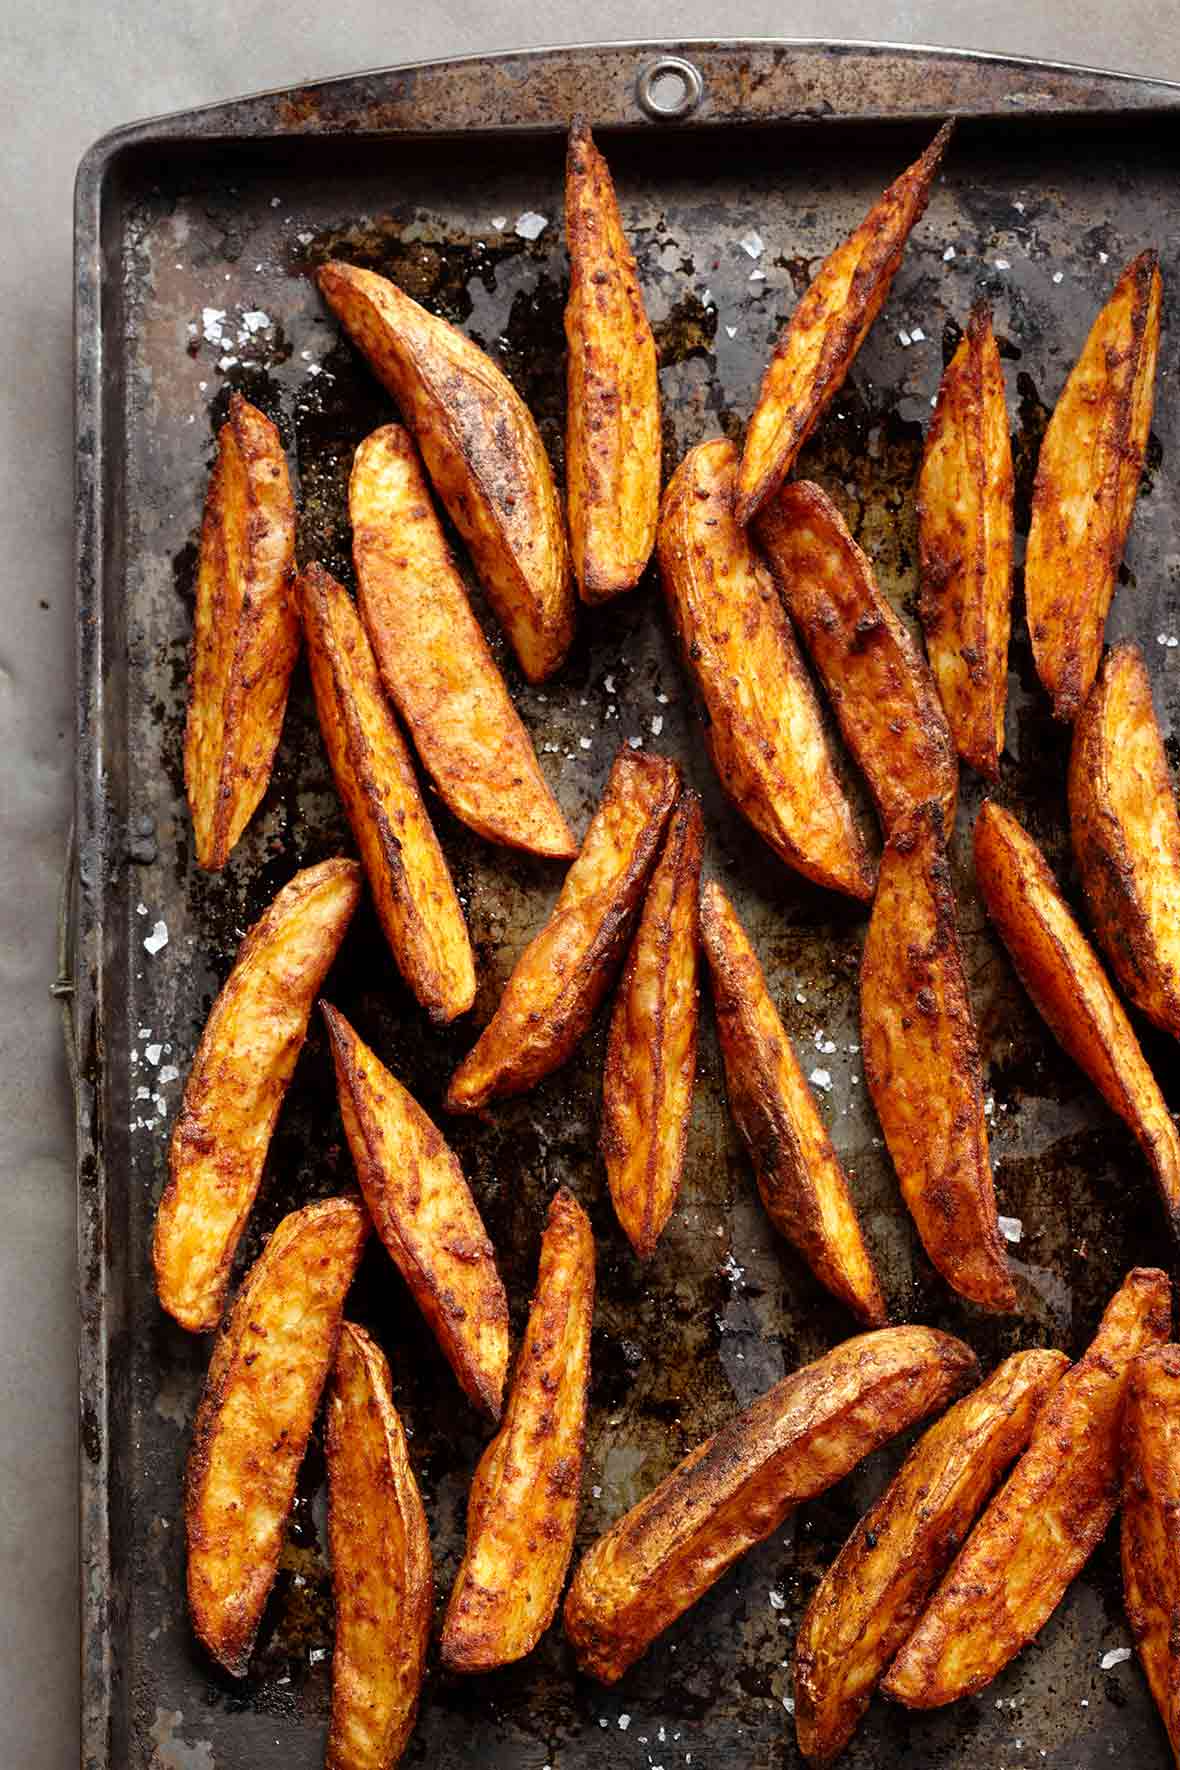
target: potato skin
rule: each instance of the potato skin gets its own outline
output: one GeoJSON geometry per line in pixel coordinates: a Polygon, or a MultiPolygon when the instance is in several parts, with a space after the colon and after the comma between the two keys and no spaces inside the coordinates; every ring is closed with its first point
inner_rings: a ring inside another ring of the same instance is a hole
{"type": "Polygon", "coordinates": [[[770,575],[733,515],[737,451],[727,439],[711,439],[688,452],[663,495],[657,552],[665,596],[680,650],[702,708],[705,743],[723,789],[736,807],[787,865],[818,884],[867,902],[872,896],[874,874],[848,800],[836,772],[817,697],[770,575]]]}
{"type": "Polygon", "coordinates": [[[717,1031],[723,1057],[729,1108],[750,1156],[760,1194],[773,1225],[796,1247],[820,1281],[868,1326],[883,1326],[888,1315],[846,1177],[772,999],[756,955],[729,900],[718,883],[709,880],[701,892],[701,932],[711,974],[717,1031]]]}
{"type": "Polygon", "coordinates": [[[565,206],[571,287],[564,318],[568,349],[566,467],[571,553],[582,600],[592,605],[634,587],[646,567],[654,545],[660,493],[661,431],[657,351],[644,306],[636,264],[623,230],[609,169],[584,118],[575,118],[570,129],[566,167],[565,206]]]}
{"type": "Polygon", "coordinates": [[[524,950],[507,984],[493,1018],[453,1076],[445,1099],[449,1111],[478,1111],[494,1099],[524,1092],[565,1062],[582,1039],[617,973],[681,781],[678,767],[667,759],[623,748],[614,761],[606,790],[546,925],[524,950]]]}
{"type": "Polygon", "coordinates": [[[301,573],[299,591],[318,718],[337,788],[357,842],[381,924],[402,977],[435,1023],[448,1022],[471,1007],[475,992],[474,959],[466,924],[443,853],[418,790],[409,756],[383,693],[374,657],[362,624],[346,591],[315,563],[301,573]]]}
{"type": "Polygon", "coordinates": [[[1170,1344],[1142,1352],[1132,1364],[1127,1388],[1122,1439],[1124,1474],[1122,1496],[1121,1545],[1125,1609],[1145,1675],[1168,1734],[1174,1758],[1180,1764],[1180,1662],[1175,1645],[1180,1637],[1180,1346],[1170,1344]]]}
{"type": "Polygon", "coordinates": [[[176,1321],[192,1331],[211,1331],[221,1318],[233,1256],[257,1192],[273,1129],[306,1034],[311,1009],[361,896],[361,871],[355,861],[339,858],[302,870],[282,889],[242,942],[232,969],[211,1010],[189,1072],[170,1143],[169,1178],[158,1207],[152,1253],[159,1300],[176,1321]]]}
{"type": "Polygon", "coordinates": [[[457,1159],[424,1111],[331,1004],[321,1002],[334,1060],[341,1114],[361,1190],[376,1229],[434,1333],[463,1390],[476,1406],[498,1421],[508,1358],[508,1308],[492,1245],[457,1159]]]}
{"type": "Polygon", "coordinates": [[[1160,730],[1153,710],[1150,680],[1140,647],[1123,643],[1109,651],[1074,728],[1069,778],[1069,804],[1073,846],[1094,930],[1128,998],[1160,1028],[1180,1039],[1180,820],[1160,730]]]}
{"type": "Polygon", "coordinates": [[[1100,660],[1105,624],[1138,493],[1151,419],[1160,330],[1162,284],[1155,251],[1144,251],[1125,268],[1108,303],[1099,314],[1053,412],[1042,443],[1035,482],[1024,578],[1029,627],[1036,668],[1059,720],[1073,721],[1089,693],[1100,660]]]}
{"type": "Polygon", "coordinates": [[[1130,1363],[1142,1349],[1167,1339],[1171,1318],[1170,1284],[1163,1271],[1134,1268],[1107,1307],[1094,1341],[1080,1360],[1060,1380],[1035,1423],[1028,1448],[976,1526],[881,1685],[884,1693],[911,1708],[934,1708],[983,1689],[1042,1628],[1104,1534],[1114,1514],[1119,1497],[1119,1435],[1130,1363]]]}
{"type": "Polygon", "coordinates": [[[474,614],[434,510],[411,436],[402,426],[390,424],[369,435],[357,448],[348,487],[358,605],[382,680],[442,798],[458,818],[490,841],[548,856],[571,859],[577,846],[543,775],[534,750],[474,614]]]}
{"type": "Polygon", "coordinates": [[[997,779],[1004,738],[1012,574],[1014,480],[1002,368],[987,305],[982,302],[973,307],[964,336],[945,371],[927,435],[918,489],[921,613],[929,661],[959,756],[987,778],[997,779]]]}
{"type": "Polygon", "coordinates": [[[185,1510],[188,1544],[188,1595],[194,1630],[211,1655],[233,1676],[245,1677],[257,1629],[275,1575],[298,1472],[322,1391],[335,1356],[345,1298],[369,1231],[368,1217],[357,1198],[340,1197],[314,1203],[283,1218],[244,1280],[215,1345],[194,1427],[186,1477],[185,1510]]]}
{"type": "Polygon", "coordinates": [[[561,665],[573,638],[575,605],[563,515],[544,444],[526,405],[493,361],[457,329],[428,312],[384,277],[335,261],[318,271],[318,288],[394,399],[417,441],[434,488],[468,548],[478,576],[530,682],[542,682],[561,665]]]}
{"type": "Polygon", "coordinates": [[[886,299],[911,230],[925,211],[930,190],[953,129],[953,121],[947,120],[923,155],[893,182],[850,237],[829,255],[797,306],[771,357],[747,432],[738,481],[737,520],[744,527],[768,501],[790,471],[799,452],[844,381],[871,326],[886,299]]]}
{"type": "Polygon", "coordinates": [[[449,1600],[440,1643],[442,1661],[450,1670],[469,1673],[490,1670],[517,1660],[530,1652],[553,1618],[573,1548],[580,1494],[595,1282],[594,1239],[589,1220],[568,1189],[562,1188],[552,1200],[542,1243],[536,1288],[501,1430],[483,1454],[474,1476],[468,1508],[466,1549],[449,1600]]]}
{"type": "Polygon", "coordinates": [[[694,1451],[662,1482],[590,1547],[578,1567],[565,1602],[564,1623],[582,1672],[613,1684],[665,1628],[690,1607],[741,1554],[776,1530],[793,1507],[825,1491],[886,1440],[944,1404],[976,1376],[976,1356],[964,1343],[936,1330],[904,1325],[855,1337],[781,1381],[694,1451]]]}
{"type": "Polygon", "coordinates": [[[1070,1363],[1064,1353],[1039,1349],[1014,1354],[924,1433],[889,1487],[859,1523],[813,1595],[797,1634],[794,1663],[797,1738],[800,1751],[813,1763],[829,1763],[844,1749],[868,1706],[876,1684],[911,1631],[929,1595],[1005,1468],[1024,1450],[1042,1405],[1070,1363]]]}
{"type": "Polygon", "coordinates": [[[929,805],[887,843],[863,951],[860,979],[861,1039],[865,1077],[905,1199],[929,1258],[953,1289],[975,1303],[995,1311],[1013,1311],[1016,1299],[998,1223],[988,1145],[981,1058],[957,921],[956,906],[938,805],[929,805]]]}
{"type": "Polygon", "coordinates": [[[198,865],[213,871],[223,867],[266,790],[283,723],[290,681],[300,642],[298,610],[294,595],[296,514],[286,460],[276,428],[266,416],[235,391],[218,438],[216,458],[207,493],[200,542],[189,700],[184,749],[184,770],[198,865]]]}
{"type": "Polygon", "coordinates": [[[329,1496],[328,1518],[336,1622],[332,1670],[332,1711],[325,1770],[389,1770],[401,1757],[416,1718],[433,1608],[432,1559],[425,1513],[409,1457],[404,1430],[393,1403],[389,1367],[383,1353],[362,1327],[345,1321],[342,1326],[327,1407],[325,1443],[329,1496]]]}
{"type": "Polygon", "coordinates": [[[933,677],[921,652],[877,585],[870,563],[853,539],[834,504],[817,485],[800,480],[786,485],[760,516],[756,531],[789,613],[823,681],[845,739],[870,787],[886,837],[907,824],[920,807],[936,799],[948,830],[953,826],[958,777],[954,746],[933,677]]]}
{"type": "Polygon", "coordinates": [[[640,1260],[650,1259],[678,1195],[695,1081],[698,1015],[699,887],[704,834],[700,800],[687,791],[679,799],[650,882],[613,1011],[605,1065],[600,1143],[617,1217],[640,1260]]]}

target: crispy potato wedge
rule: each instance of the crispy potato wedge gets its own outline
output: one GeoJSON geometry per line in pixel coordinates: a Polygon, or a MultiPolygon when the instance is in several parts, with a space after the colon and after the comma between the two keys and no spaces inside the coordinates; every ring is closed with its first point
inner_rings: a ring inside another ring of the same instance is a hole
{"type": "Polygon", "coordinates": [[[1070,1362],[1063,1352],[1036,1349],[1012,1354],[986,1381],[950,1409],[917,1443],[894,1480],[858,1525],[814,1593],[797,1636],[793,1672],[799,1750],[813,1763],[829,1763],[844,1749],[867,1708],[878,1681],[910,1633],[928,1597],[1005,1469],[1025,1449],[1039,1412],[1070,1362]]]}
{"type": "Polygon", "coordinates": [[[321,1004],[332,1047],[342,1119],[362,1191],[373,1224],[432,1329],[463,1390],[475,1404],[498,1421],[508,1358],[508,1308],[493,1249],[458,1161],[430,1119],[337,1010],[325,1002],[321,1004]]]}
{"type": "Polygon", "coordinates": [[[1036,1421],[1027,1450],[980,1519],[882,1683],[882,1692],[912,1708],[934,1708],[983,1689],[1040,1630],[1103,1536],[1117,1506],[1119,1490],[1119,1432],[1130,1364],[1140,1351],[1167,1338],[1171,1319],[1170,1283],[1162,1270],[1133,1269],[1108,1305],[1095,1338],[1083,1357],[1061,1378],[1036,1421]]]}
{"type": "Polygon", "coordinates": [[[815,882],[867,902],[873,894],[873,873],[848,800],[835,769],[816,694],[769,574],[732,514],[737,452],[730,441],[715,438],[691,450],[669,483],[662,506],[658,542],[661,576],[671,618],[702,708],[705,745],[727,796],[786,864],[815,882]]]}
{"type": "Polygon", "coordinates": [[[693,792],[684,792],[672,814],[662,852],[654,870],[613,1010],[605,1068],[600,1143],[616,1215],[639,1259],[650,1259],[678,1195],[695,1083],[698,1012],[699,886],[704,834],[700,801],[693,792]]]}
{"type": "Polygon", "coordinates": [[[1161,1029],[1180,1039],[1180,819],[1162,739],[1153,709],[1150,680],[1140,647],[1124,644],[1110,650],[1074,727],[1069,778],[1069,803],[1073,845],[1094,930],[1129,999],[1161,1029]]]}
{"type": "Polygon", "coordinates": [[[930,669],[903,623],[878,588],[869,560],[855,543],[834,504],[817,485],[800,481],[786,485],[758,519],[757,532],[788,610],[823,681],[845,739],[870,787],[886,837],[909,822],[917,809],[935,799],[942,808],[946,830],[953,828],[958,772],[953,742],[930,669]]]}
{"type": "Polygon", "coordinates": [[[981,1058],[957,921],[955,898],[938,807],[932,804],[887,843],[862,956],[860,983],[861,1040],[865,1077],[905,1199],[931,1261],[956,1292],[993,1311],[1013,1311],[1016,1299],[998,1223],[988,1145],[981,1058]]]}
{"type": "Polygon", "coordinates": [[[1123,1470],[1121,1545],[1125,1608],[1143,1669],[1168,1734],[1174,1758],[1180,1764],[1180,1659],[1176,1645],[1180,1637],[1180,1346],[1171,1344],[1143,1352],[1133,1362],[1127,1386],[1122,1436],[1123,1470]]]}
{"type": "Polygon", "coordinates": [[[301,632],[294,594],[296,512],[285,455],[276,428],[267,417],[236,392],[231,395],[228,418],[219,433],[216,458],[206,498],[199,553],[189,703],[184,746],[184,771],[199,866],[211,870],[221,869],[265,793],[281,729],[301,632]]]}
{"type": "Polygon", "coordinates": [[[280,892],[243,941],[230,974],[210,1012],[190,1070],[170,1143],[169,1176],[157,1213],[152,1252],[159,1302],[181,1325],[193,1331],[213,1330],[221,1318],[234,1253],[255,1198],[272,1133],[305,1036],[311,1009],[361,896],[361,872],[356,862],[341,857],[300,871],[280,892]]]}
{"type": "Polygon", "coordinates": [[[952,132],[953,121],[946,121],[926,151],[891,184],[852,235],[829,255],[795,309],[768,365],[746,436],[738,480],[737,521],[745,526],[789,474],[797,455],[845,379],[890,290],[910,233],[925,211],[931,187],[952,132]]]}
{"type": "Polygon", "coordinates": [[[426,1517],[409,1457],[404,1430],[392,1399],[390,1372],[385,1356],[363,1328],[347,1322],[342,1325],[327,1408],[325,1444],[329,1492],[328,1520],[335,1605],[335,1642],[332,1663],[332,1710],[325,1770],[389,1770],[401,1757],[415,1721],[433,1610],[432,1559],[426,1517]]]}
{"type": "Polygon", "coordinates": [[[1024,577],[1028,620],[1036,668],[1058,719],[1073,721],[1085,701],[1098,668],[1105,625],[1142,475],[1152,411],[1163,289],[1155,251],[1145,251],[1126,266],[1111,297],[1098,316],[1054,410],[1042,442],[1034,489],[1024,577]]]}
{"type": "Polygon", "coordinates": [[[312,564],[300,575],[299,590],[318,719],[338,790],[359,848],[381,924],[402,977],[433,1021],[444,1024],[470,1008],[475,994],[474,958],[464,916],[443,854],[421,797],[407,750],[385,699],[372,650],[354,606],[344,589],[320,566],[312,564]]]}
{"type": "Polygon", "coordinates": [[[215,1345],[196,1419],[187,1470],[185,1508],[188,1544],[188,1595],[195,1632],[212,1656],[234,1676],[245,1676],[258,1625],[274,1578],[298,1472],[323,1388],[335,1356],[344,1303],[370,1227],[359,1199],[340,1197],[314,1203],[283,1218],[247,1275],[215,1345]]]}
{"type": "Polygon", "coordinates": [[[1082,1068],[1114,1112],[1130,1127],[1151,1167],[1173,1233],[1180,1236],[1180,1136],[1140,1048],[1128,1018],[1088,941],[1064,902],[1042,853],[1013,816],[989,800],[979,810],[974,831],[975,872],[986,907],[1035,1006],[1069,1056],[1082,1068]]]}
{"type": "Polygon", "coordinates": [[[448,1603],[440,1643],[442,1662],[453,1671],[482,1672],[516,1661],[530,1652],[554,1616],[572,1551],[579,1505],[595,1282],[594,1238],[587,1216],[567,1189],[561,1188],[552,1201],[542,1242],[537,1285],[517,1362],[504,1423],[478,1464],[469,1498],[466,1549],[448,1603]]]}
{"type": "Polygon", "coordinates": [[[973,308],[960,344],[945,371],[927,435],[918,489],[921,613],[929,661],[959,756],[987,778],[997,779],[1004,742],[1012,572],[1014,480],[1003,374],[988,306],[982,302],[973,308]]]}
{"type": "Polygon", "coordinates": [[[543,855],[571,859],[578,847],[544,778],[533,747],[474,614],[434,510],[409,432],[392,423],[369,435],[356,450],[349,485],[349,505],[360,610],[384,684],[443,800],[460,820],[491,841],[543,855]]]}
{"type": "Polygon", "coordinates": [[[756,955],[730,901],[718,883],[709,880],[701,891],[701,935],[711,974],[717,1031],[723,1058],[730,1111],[750,1155],[762,1201],[773,1224],[798,1250],[817,1277],[868,1326],[882,1326],[888,1316],[871,1256],[867,1249],[846,1176],[772,999],[756,955]]]}
{"type": "Polygon", "coordinates": [[[543,443],[527,406],[493,361],[457,329],[428,312],[384,277],[354,266],[333,261],[317,273],[320,291],[400,408],[401,415],[413,431],[435,489],[468,548],[478,576],[529,680],[540,683],[560,666],[573,638],[575,603],[562,510],[543,443]]]}
{"type": "Polygon", "coordinates": [[[605,1683],[614,1683],[665,1628],[690,1607],[740,1555],[775,1531],[795,1506],[825,1491],[886,1440],[942,1406],[977,1375],[975,1355],[964,1343],[936,1330],[904,1325],[855,1337],[780,1382],[693,1452],[661,1483],[591,1546],[578,1566],[565,1603],[564,1622],[581,1670],[605,1683]]]}
{"type": "Polygon", "coordinates": [[[654,546],[660,494],[661,430],[657,351],[643,301],[637,267],[622,227],[611,174],[584,118],[576,117],[570,129],[564,203],[571,282],[564,323],[568,347],[566,467],[571,552],[580,594],[586,603],[598,603],[637,585],[654,546]]]}
{"type": "Polygon", "coordinates": [[[452,1077],[445,1103],[451,1111],[477,1111],[494,1099],[526,1091],[565,1062],[582,1039],[616,976],[681,781],[678,767],[664,758],[624,748],[617,756],[600,803],[546,925],[521,954],[491,1021],[452,1077]]]}

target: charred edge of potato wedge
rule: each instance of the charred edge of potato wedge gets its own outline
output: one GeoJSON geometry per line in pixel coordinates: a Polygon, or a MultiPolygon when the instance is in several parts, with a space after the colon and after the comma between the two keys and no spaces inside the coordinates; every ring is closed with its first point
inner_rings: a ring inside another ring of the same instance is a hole
{"type": "Polygon", "coordinates": [[[1131,1368],[1124,1413],[1121,1548],[1125,1610],[1142,1666],[1175,1755],[1180,1762],[1180,1660],[1175,1649],[1180,1632],[1180,1545],[1175,1524],[1180,1511],[1180,1346],[1170,1344],[1139,1354],[1131,1368]]]}

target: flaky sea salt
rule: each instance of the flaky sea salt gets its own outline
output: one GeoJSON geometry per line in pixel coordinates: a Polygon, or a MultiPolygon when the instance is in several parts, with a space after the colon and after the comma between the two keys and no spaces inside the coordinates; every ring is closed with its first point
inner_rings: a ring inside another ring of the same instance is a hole
{"type": "Polygon", "coordinates": [[[764,244],[759,234],[752,230],[739,241],[740,248],[752,259],[760,258],[764,250],[764,244]]]}
{"type": "Polygon", "coordinates": [[[1132,1649],[1127,1646],[1110,1650],[1103,1655],[1100,1661],[1100,1669],[1108,1670],[1132,1658],[1132,1649]]]}
{"type": "Polygon", "coordinates": [[[530,241],[537,239],[549,224],[548,218],[534,211],[526,211],[519,216],[516,222],[514,231],[520,237],[530,241]]]}
{"type": "Polygon", "coordinates": [[[812,1084],[823,1091],[831,1090],[832,1080],[829,1070],[818,1068],[811,1072],[809,1079],[812,1084]]]}
{"type": "Polygon", "coordinates": [[[943,253],[943,262],[951,262],[956,256],[956,249],[952,246],[948,246],[943,253]]]}
{"type": "Polygon", "coordinates": [[[1007,1241],[1014,1244],[1021,1241],[1023,1233],[1023,1225],[1021,1219],[1004,1216],[999,1216],[997,1220],[999,1229],[1007,1241]]]}
{"type": "Polygon", "coordinates": [[[153,956],[160,952],[168,943],[169,938],[166,923],[162,920],[158,920],[154,925],[152,933],[143,939],[143,945],[146,951],[153,956]]]}

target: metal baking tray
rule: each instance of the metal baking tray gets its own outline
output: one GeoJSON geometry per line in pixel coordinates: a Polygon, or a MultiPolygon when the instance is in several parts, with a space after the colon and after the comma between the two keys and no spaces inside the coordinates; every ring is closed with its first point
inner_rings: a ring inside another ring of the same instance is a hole
{"type": "MultiPolygon", "coordinates": [[[[215,1672],[193,1642],[185,1615],[180,1477],[209,1345],[174,1328],[153,1300],[147,1244],[186,1064],[241,934],[294,869],[349,846],[300,671],[270,792],[222,876],[195,869],[181,783],[181,741],[196,539],[214,432],[236,387],[276,417],[299,477],[302,551],[350,577],[343,487],[352,445],[392,410],[319,303],[309,273],[330,252],[377,267],[472,333],[503,362],[537,415],[560,469],[563,390],[562,132],[576,107],[588,113],[610,157],[661,347],[667,466],[704,435],[742,430],[771,341],[818,263],[950,112],[963,123],[881,318],[801,465],[834,493],[905,616],[915,612],[915,476],[932,393],[974,297],[991,297],[1008,379],[1022,536],[1045,416],[1121,263],[1149,242],[1161,249],[1165,282],[1164,349],[1150,457],[1110,630],[1143,641],[1174,764],[1180,739],[1180,506],[1169,477],[1180,444],[1175,375],[1180,88],[1146,80],[934,50],[812,42],[602,46],[399,68],[220,105],[119,131],[89,152],[77,182],[78,833],[65,983],[78,1076],[84,1763],[88,1770],[308,1770],[322,1761],[332,1639],[319,1445],[313,1442],[251,1674],[241,1686],[215,1672]],[[529,211],[548,220],[533,240],[517,224],[529,211]]],[[[575,650],[556,683],[530,689],[489,631],[567,816],[584,828],[617,744],[635,739],[675,754],[706,801],[711,865],[733,889],[854,1181],[895,1315],[965,1333],[985,1363],[1038,1342],[1080,1350],[1124,1269],[1162,1256],[1161,1220],[1137,1149],[1040,1025],[988,931],[971,880],[969,834],[980,783],[965,777],[954,862],[987,1070],[1000,1210],[1024,1226],[1013,1252],[1022,1314],[996,1323],[955,1301],[921,1257],[866,1098],[857,1052],[856,976],[864,915],[787,873],[718,795],[650,572],[637,593],[581,617],[575,650]]],[[[591,1210],[601,1251],[581,1544],[585,1544],[729,1414],[853,1326],[768,1226],[726,1113],[708,1008],[683,1196],[650,1270],[639,1271],[614,1224],[595,1148],[603,1027],[550,1082],[481,1123],[446,1122],[497,1245],[519,1332],[548,1196],[566,1181],[591,1210]]],[[[788,1669],[794,1629],[816,1580],[903,1452],[898,1444],[799,1515],[730,1573],[609,1693],[577,1677],[558,1626],[520,1666],[466,1683],[430,1670],[408,1764],[515,1770],[796,1765],[788,1669]]],[[[1100,1664],[1126,1637],[1112,1536],[1031,1648],[981,1697],[925,1719],[877,1704],[845,1758],[849,1768],[1164,1765],[1169,1755],[1135,1662],[1100,1664]]],[[[357,917],[328,990],[429,1110],[557,890],[561,870],[480,844],[431,799],[477,943],[481,990],[468,1023],[433,1033],[412,1006],[367,909],[357,917]]],[[[431,1523],[440,1595],[457,1567],[469,1477],[485,1437],[382,1251],[368,1255],[352,1306],[388,1348],[431,1523]]],[[[350,1183],[323,1034],[314,1025],[280,1121],[242,1260],[291,1206],[350,1183]]],[[[1034,682],[1018,584],[1001,798],[1028,822],[1073,890],[1064,821],[1066,744],[1034,682]]],[[[1149,1058],[1179,1105],[1176,1051],[1143,1027],[1149,1058]]]]}

